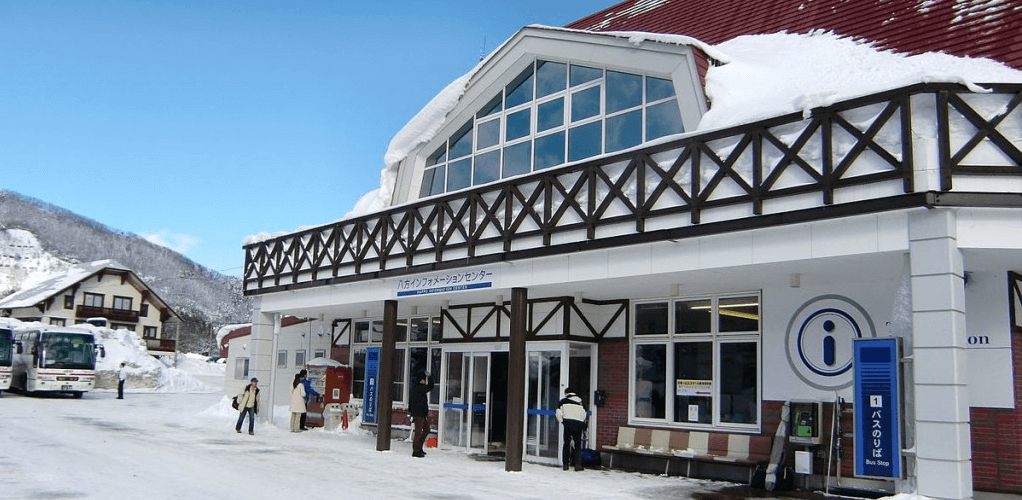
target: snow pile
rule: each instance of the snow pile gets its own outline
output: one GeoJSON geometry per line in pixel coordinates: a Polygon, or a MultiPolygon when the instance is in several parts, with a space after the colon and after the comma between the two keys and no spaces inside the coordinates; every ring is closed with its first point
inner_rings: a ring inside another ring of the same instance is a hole
{"type": "Polygon", "coordinates": [[[839,101],[918,83],[946,82],[963,84],[975,92],[985,92],[977,83],[1022,83],[1022,73],[993,60],[959,57],[941,53],[927,53],[914,56],[879,50],[867,43],[837,36],[831,33],[817,32],[803,35],[782,33],[741,36],[715,46],[716,50],[726,55],[730,63],[709,68],[706,77],[706,92],[712,103],[711,109],[705,114],[699,126],[700,131],[727,127],[800,111],[807,113],[811,108],[829,105],[839,101]]]}
{"type": "Polygon", "coordinates": [[[178,354],[178,367],[173,366],[173,355],[157,359],[147,352],[145,342],[135,332],[123,329],[114,330],[86,325],[75,325],[92,329],[97,337],[97,343],[104,345],[105,357],[99,359],[97,363],[96,389],[117,389],[117,371],[121,362],[126,364],[126,390],[150,390],[154,392],[217,392],[216,388],[210,387],[194,377],[192,373],[199,373],[213,375],[216,370],[223,377],[223,365],[198,360],[199,355],[178,354]]]}

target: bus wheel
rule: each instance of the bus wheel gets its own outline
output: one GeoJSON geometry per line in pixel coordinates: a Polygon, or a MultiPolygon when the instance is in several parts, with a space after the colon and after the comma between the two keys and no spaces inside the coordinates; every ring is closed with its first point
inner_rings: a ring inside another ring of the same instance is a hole
{"type": "Polygon", "coordinates": [[[73,398],[78,399],[82,398],[83,394],[83,392],[79,391],[74,391],[76,392],[72,392],[72,394],[73,398]]]}

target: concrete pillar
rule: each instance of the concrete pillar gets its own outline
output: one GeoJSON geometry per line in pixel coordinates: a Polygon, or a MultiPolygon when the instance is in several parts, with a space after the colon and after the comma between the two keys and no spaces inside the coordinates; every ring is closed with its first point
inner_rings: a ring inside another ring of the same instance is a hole
{"type": "Polygon", "coordinates": [[[377,451],[386,451],[390,449],[393,396],[393,387],[394,355],[396,344],[396,338],[395,331],[397,323],[397,315],[398,303],[394,300],[386,300],[384,304],[384,310],[383,327],[378,376],[377,423],[377,451]]]}
{"type": "Polygon", "coordinates": [[[916,452],[916,482],[918,494],[937,499],[968,499],[973,496],[972,477],[964,287],[964,269],[962,255],[957,246],[956,211],[949,209],[933,209],[911,214],[909,218],[909,238],[913,319],[913,358],[916,452]]]}
{"type": "Polygon", "coordinates": [[[513,288],[511,300],[507,407],[507,448],[505,470],[511,472],[520,472],[522,468],[524,445],[526,372],[526,354],[528,306],[527,288],[513,288]]]}
{"type": "Polygon", "coordinates": [[[273,418],[275,361],[276,337],[280,330],[280,314],[264,313],[256,306],[251,317],[251,332],[248,344],[249,348],[249,378],[255,377],[259,379],[260,383],[259,417],[272,423],[273,418]]]}

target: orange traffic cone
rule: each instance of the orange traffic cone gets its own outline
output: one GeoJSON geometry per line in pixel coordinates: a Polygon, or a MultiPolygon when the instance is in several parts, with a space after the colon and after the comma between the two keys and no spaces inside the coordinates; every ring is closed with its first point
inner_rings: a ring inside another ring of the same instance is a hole
{"type": "Polygon", "coordinates": [[[347,429],[349,424],[348,421],[348,413],[346,409],[343,411],[342,424],[342,429],[345,430],[347,429]]]}

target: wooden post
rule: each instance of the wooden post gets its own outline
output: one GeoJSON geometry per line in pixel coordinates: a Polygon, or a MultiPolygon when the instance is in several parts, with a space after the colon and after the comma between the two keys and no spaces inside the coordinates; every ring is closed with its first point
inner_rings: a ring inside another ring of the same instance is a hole
{"type": "Polygon", "coordinates": [[[397,300],[387,300],[384,304],[383,333],[378,376],[377,431],[377,451],[390,451],[393,393],[392,395],[393,382],[394,355],[396,343],[395,331],[397,322],[397,300]]]}
{"type": "Polygon", "coordinates": [[[505,470],[511,472],[518,472],[522,471],[525,420],[526,358],[526,346],[528,307],[527,288],[513,288],[511,299],[508,374],[507,419],[507,448],[505,470]]]}

